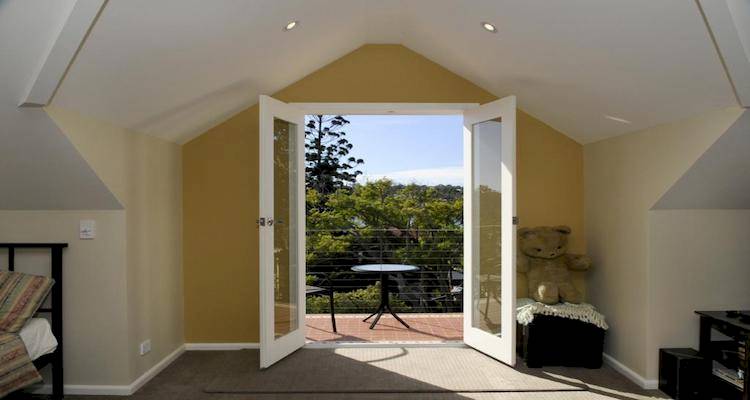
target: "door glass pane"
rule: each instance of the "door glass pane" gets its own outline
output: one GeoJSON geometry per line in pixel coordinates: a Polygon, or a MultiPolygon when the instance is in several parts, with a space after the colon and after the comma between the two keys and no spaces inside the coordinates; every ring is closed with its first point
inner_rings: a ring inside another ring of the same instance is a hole
{"type": "Polygon", "coordinates": [[[272,226],[274,233],[274,326],[275,339],[298,329],[297,289],[298,265],[298,252],[296,236],[297,232],[297,195],[297,179],[298,169],[296,153],[297,145],[297,125],[274,117],[274,216],[275,220],[272,226]]]}
{"type": "Polygon", "coordinates": [[[499,119],[473,124],[473,200],[472,215],[473,225],[472,240],[474,253],[472,275],[474,289],[472,303],[473,311],[472,326],[492,334],[499,336],[501,331],[501,177],[501,139],[502,125],[499,119]]]}

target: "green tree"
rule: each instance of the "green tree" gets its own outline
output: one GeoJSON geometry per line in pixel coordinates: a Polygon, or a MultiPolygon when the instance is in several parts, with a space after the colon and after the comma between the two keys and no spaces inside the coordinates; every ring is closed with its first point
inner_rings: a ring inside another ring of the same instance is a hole
{"type": "MultiPolygon", "coordinates": [[[[401,263],[420,266],[426,274],[402,278],[398,285],[402,292],[398,295],[413,311],[427,306],[431,311],[450,310],[460,307],[448,300],[439,304],[429,300],[443,294],[448,290],[445,278],[449,269],[461,270],[463,258],[462,215],[463,207],[462,188],[454,186],[399,185],[385,179],[338,190],[328,195],[323,195],[310,188],[307,193],[308,212],[307,219],[307,263],[309,272],[324,272],[346,284],[337,291],[346,291],[374,284],[373,278],[354,273],[349,269],[353,265],[382,262],[387,263],[401,263]],[[324,201],[326,207],[318,207],[324,201]]],[[[343,295],[336,303],[341,305],[348,297],[343,295]]]]}
{"type": "Polygon", "coordinates": [[[356,181],[357,176],[363,173],[355,168],[365,161],[348,155],[354,146],[346,139],[344,128],[350,122],[341,116],[313,115],[308,118],[305,131],[306,137],[305,145],[306,151],[306,179],[307,187],[313,189],[324,196],[346,187],[351,187],[356,181]]]}

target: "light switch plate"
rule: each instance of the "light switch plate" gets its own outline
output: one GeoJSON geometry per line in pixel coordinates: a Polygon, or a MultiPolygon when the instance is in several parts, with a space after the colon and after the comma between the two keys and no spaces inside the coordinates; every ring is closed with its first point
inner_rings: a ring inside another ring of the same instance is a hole
{"type": "Polygon", "coordinates": [[[96,238],[96,224],[94,220],[80,220],[79,229],[79,238],[83,240],[90,240],[96,238]]]}

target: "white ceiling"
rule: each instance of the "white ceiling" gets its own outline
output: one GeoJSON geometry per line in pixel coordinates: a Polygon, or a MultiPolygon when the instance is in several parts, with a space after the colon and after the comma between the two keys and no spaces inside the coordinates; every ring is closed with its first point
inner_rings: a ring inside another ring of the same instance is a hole
{"type": "Polygon", "coordinates": [[[170,140],[184,142],[257,101],[258,94],[271,94],[366,43],[401,43],[499,96],[517,94],[520,107],[582,143],[586,143],[690,116],[711,109],[736,105],[736,100],[695,2],[686,0],[470,0],[110,0],[55,97],[52,104],[170,140]],[[494,35],[480,29],[480,21],[494,22],[500,32],[494,35]],[[297,29],[284,33],[282,27],[291,19],[301,20],[297,29]],[[603,117],[609,115],[633,121],[626,125],[603,117]]]}
{"type": "Polygon", "coordinates": [[[82,210],[105,209],[122,209],[121,205],[44,110],[37,108],[18,108],[19,101],[26,95],[28,85],[55,39],[73,5],[73,0],[0,0],[0,210],[13,210],[24,209],[47,210],[74,209],[82,210]]]}
{"type": "Polygon", "coordinates": [[[691,167],[660,199],[655,205],[653,209],[750,209],[750,110],[746,110],[740,117],[691,167]]]}

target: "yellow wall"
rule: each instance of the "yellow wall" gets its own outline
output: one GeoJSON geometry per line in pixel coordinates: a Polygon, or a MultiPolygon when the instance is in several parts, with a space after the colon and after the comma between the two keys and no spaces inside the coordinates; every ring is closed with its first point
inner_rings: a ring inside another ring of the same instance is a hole
{"type": "MultiPolygon", "coordinates": [[[[684,120],[586,145],[584,149],[585,159],[585,197],[587,249],[595,266],[590,275],[589,288],[591,302],[597,305],[607,317],[611,328],[608,332],[605,351],[637,373],[650,379],[656,378],[655,365],[648,365],[647,360],[655,361],[655,350],[648,347],[650,300],[649,256],[649,211],[660,198],[742,113],[740,108],[729,108],[700,115],[684,120]]],[[[680,285],[667,285],[656,290],[680,290],[680,285]]],[[[691,247],[690,251],[700,251],[691,247]]]]}
{"type": "MultiPolygon", "coordinates": [[[[101,271],[109,271],[109,276],[102,278],[102,284],[120,283],[126,292],[126,315],[112,315],[112,317],[127,318],[127,345],[124,349],[127,359],[118,358],[112,362],[128,366],[128,376],[113,378],[108,384],[129,384],[184,343],[181,233],[182,229],[181,149],[179,145],[89,118],[68,110],[48,106],[46,111],[124,207],[123,237],[119,238],[126,250],[124,258],[115,265],[112,260],[95,260],[106,265],[75,266],[79,268],[97,268],[101,271]],[[152,352],[143,356],[138,354],[139,344],[147,338],[152,341],[152,352]]],[[[110,297],[98,295],[98,284],[89,282],[90,289],[77,291],[76,296],[97,307],[96,303],[107,303],[110,297]]],[[[103,365],[82,362],[83,371],[75,371],[76,376],[98,375],[103,365]]],[[[113,239],[102,232],[88,246],[106,245],[113,239]]],[[[83,336],[91,330],[84,324],[78,327],[83,336]]],[[[86,359],[90,348],[79,353],[79,358],[86,359]]],[[[74,371],[66,371],[67,378],[74,371]]],[[[79,246],[74,241],[70,247],[79,246]]],[[[73,325],[65,328],[76,329],[73,325]]]]}
{"type": "MultiPolygon", "coordinates": [[[[254,222],[258,216],[258,108],[256,104],[183,146],[183,238],[185,290],[185,334],[187,342],[255,342],[259,341],[258,300],[258,232],[254,222]]],[[[366,45],[272,95],[285,102],[356,102],[487,103],[497,97],[401,45],[366,45]]],[[[517,125],[518,212],[523,225],[566,224],[573,228],[571,250],[581,252],[585,247],[583,236],[583,158],[581,145],[525,113],[519,110],[517,125]]]]}

